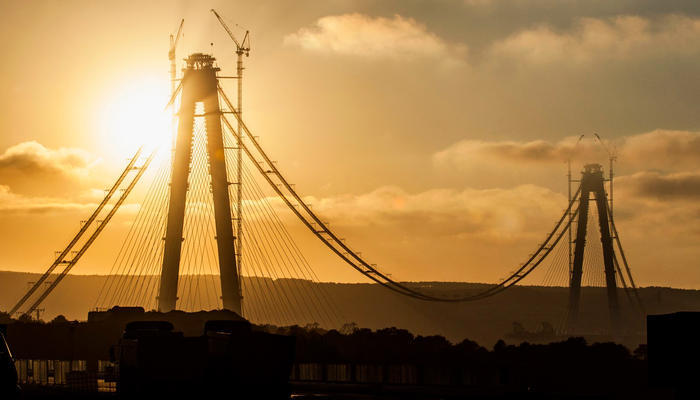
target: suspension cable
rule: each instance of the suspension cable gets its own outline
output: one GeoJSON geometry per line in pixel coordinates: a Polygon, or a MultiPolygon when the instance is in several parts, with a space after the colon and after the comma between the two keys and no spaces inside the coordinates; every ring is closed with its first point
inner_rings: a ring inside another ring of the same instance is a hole
{"type": "MultiPolygon", "coordinates": [[[[646,313],[644,305],[639,294],[638,288],[633,279],[629,265],[623,249],[617,229],[612,215],[608,209],[610,225],[612,228],[617,246],[627,274],[628,280],[636,299],[641,312],[646,313]]],[[[609,204],[605,206],[609,208],[609,204]]],[[[617,262],[617,259],[614,260],[617,262]]]]}
{"type": "Polygon", "coordinates": [[[138,171],[112,208],[85,243],[75,255],[56,279],[49,285],[34,303],[29,308],[25,313],[25,315],[31,314],[43,301],[63,279],[96,239],[126,199],[149,165],[156,153],[155,149],[144,162],[142,166],[138,167],[138,171]]]}
{"type": "MultiPolygon", "coordinates": [[[[238,141],[246,154],[273,189],[290,209],[315,236],[340,258],[356,270],[375,282],[400,294],[421,300],[443,302],[460,302],[476,300],[491,296],[517,283],[534,270],[551,251],[563,234],[559,234],[551,245],[547,246],[564,222],[580,192],[580,186],[564,213],[546,239],[526,262],[507,278],[501,282],[480,293],[454,298],[432,296],[415,290],[402,283],[392,279],[367,262],[357,253],[344,244],[310,208],[301,198],[288,182],[270,159],[237,113],[233,114],[258,154],[263,158],[259,162],[253,154],[249,146],[245,144],[243,140],[238,141]],[[275,177],[297,204],[295,205],[271,178],[275,177]],[[304,215],[297,207],[303,209],[304,215]]],[[[243,132],[238,132],[223,115],[222,119],[229,130],[238,139],[243,139],[243,132]]],[[[218,87],[219,93],[231,111],[235,110],[222,88],[218,87]]],[[[567,229],[570,222],[564,225],[567,229]]]]}
{"type": "Polygon", "coordinates": [[[8,315],[14,315],[50,275],[58,265],[64,263],[64,259],[75,245],[96,219],[99,214],[112,197],[128,174],[134,169],[133,167],[141,153],[142,148],[139,148],[135,154],[130,160],[127,166],[101,202],[89,218],[85,222],[82,226],[79,231],[46,271],[14,306],[10,311],[8,315]]]}

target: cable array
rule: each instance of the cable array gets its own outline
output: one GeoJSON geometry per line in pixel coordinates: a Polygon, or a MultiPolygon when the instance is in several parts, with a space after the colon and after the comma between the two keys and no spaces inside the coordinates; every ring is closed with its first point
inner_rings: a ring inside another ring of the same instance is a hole
{"type": "Polygon", "coordinates": [[[115,260],[95,302],[95,308],[102,309],[116,305],[127,306],[143,306],[147,309],[155,308],[155,300],[153,294],[153,287],[157,285],[157,279],[154,274],[158,271],[159,263],[162,258],[163,245],[162,240],[167,212],[167,205],[169,174],[170,170],[168,160],[164,160],[159,167],[148,189],[115,260]]]}
{"type": "Polygon", "coordinates": [[[128,197],[154,158],[155,152],[150,153],[140,166],[134,166],[141,153],[140,148],[120,176],[93,213],[85,222],[73,239],[39,280],[29,290],[12,309],[10,314],[14,314],[32,295],[37,294],[23,315],[31,315],[37,308],[70,272],[99,236],[128,197]],[[44,281],[59,264],[63,267],[51,282],[44,281]],[[109,203],[113,195],[120,192],[111,208],[107,211],[103,208],[109,203]],[[119,188],[131,171],[136,171],[125,187],[119,188]],[[92,228],[92,233],[83,241],[81,236],[92,228]],[[38,286],[43,282],[47,284],[45,288],[37,293],[38,286]],[[80,241],[83,243],[76,252],[71,249],[80,241]],[[72,258],[67,261],[66,256],[70,253],[72,258]],[[104,209],[106,214],[100,214],[104,209]],[[103,218],[98,221],[98,217],[103,218]]]}
{"type": "MultiPolygon", "coordinates": [[[[255,277],[255,280],[243,279],[244,290],[249,300],[244,302],[245,311],[252,319],[262,321],[278,321],[286,325],[299,322],[312,323],[336,327],[340,325],[341,319],[336,306],[322,285],[315,285],[319,280],[272,204],[271,199],[263,190],[252,168],[250,159],[244,159],[242,163],[242,187],[244,214],[242,237],[244,250],[242,260],[241,275],[245,277],[255,277]]],[[[234,176],[234,164],[235,152],[228,152],[227,157],[227,165],[229,169],[229,176],[234,176]]],[[[227,131],[224,137],[225,147],[233,149],[238,141],[227,131]]],[[[237,190],[231,185],[231,191],[237,190]]]]}
{"type": "Polygon", "coordinates": [[[569,273],[568,268],[568,247],[566,241],[560,241],[555,248],[555,249],[551,254],[549,258],[548,264],[541,278],[541,286],[568,286],[569,273]]]}
{"type": "MultiPolygon", "coordinates": [[[[316,275],[262,187],[249,160],[242,160],[242,177],[243,215],[242,232],[235,232],[237,239],[243,241],[244,252],[239,272],[244,300],[244,315],[253,322],[283,325],[316,323],[326,327],[339,327],[343,321],[337,307],[319,281],[316,275]]],[[[208,155],[205,117],[195,117],[193,126],[192,155],[190,164],[178,287],[177,309],[191,311],[221,308],[221,292],[208,155]]],[[[171,168],[170,160],[166,159],[161,163],[147,191],[115,261],[95,303],[96,309],[106,309],[116,305],[125,306],[141,306],[147,309],[156,309],[164,246],[163,238],[167,222],[167,209],[171,168]]],[[[236,179],[236,151],[225,151],[228,180],[236,179]]],[[[235,219],[241,213],[236,208],[237,182],[229,182],[232,215],[235,219]]],[[[235,150],[236,142],[234,136],[224,135],[224,149],[235,150]]],[[[202,110],[194,110],[200,116],[202,110]]]]}
{"type": "MultiPolygon", "coordinates": [[[[115,305],[126,306],[142,306],[147,309],[156,309],[164,246],[164,237],[167,219],[171,165],[169,159],[164,159],[146,194],[138,213],[111,269],[109,279],[105,282],[96,302],[96,308],[104,309],[115,305]]],[[[206,134],[204,118],[198,117],[194,121],[189,183],[187,195],[187,209],[185,214],[180,276],[178,283],[178,309],[189,311],[221,308],[217,267],[218,259],[214,244],[213,207],[210,192],[210,182],[206,149],[206,134]]]]}

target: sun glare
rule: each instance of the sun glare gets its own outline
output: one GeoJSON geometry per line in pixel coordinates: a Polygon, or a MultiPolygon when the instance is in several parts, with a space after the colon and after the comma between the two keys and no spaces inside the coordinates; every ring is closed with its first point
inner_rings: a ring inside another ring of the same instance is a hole
{"type": "Polygon", "coordinates": [[[126,85],[117,87],[106,98],[100,114],[100,129],[108,147],[130,155],[139,147],[143,145],[145,150],[152,149],[156,147],[166,147],[170,145],[172,136],[172,110],[165,107],[169,99],[169,88],[167,80],[153,78],[131,81],[126,85]]]}

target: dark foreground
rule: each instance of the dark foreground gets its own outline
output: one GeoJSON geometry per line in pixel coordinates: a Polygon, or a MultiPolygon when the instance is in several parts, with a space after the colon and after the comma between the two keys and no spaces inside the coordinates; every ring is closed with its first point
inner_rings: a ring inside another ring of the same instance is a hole
{"type": "MultiPolygon", "coordinates": [[[[90,360],[28,357],[29,347],[22,350],[23,356],[14,358],[18,379],[23,388],[20,398],[68,398],[72,399],[135,398],[205,398],[214,395],[229,398],[271,398],[268,390],[275,385],[282,385],[274,398],[353,399],[508,399],[512,398],[603,399],[671,399],[696,398],[693,384],[700,355],[694,335],[700,325],[700,313],[680,313],[649,318],[650,344],[633,351],[614,343],[587,343],[583,338],[571,338],[555,343],[508,345],[500,341],[491,351],[468,340],[453,344],[439,336],[422,337],[394,328],[375,331],[360,329],[344,332],[295,327],[250,327],[241,321],[212,321],[205,323],[204,335],[188,338],[173,332],[167,322],[127,323],[120,341],[108,351],[110,359],[90,360]],[[168,331],[156,332],[151,330],[165,325],[168,331]],[[275,342],[282,346],[273,351],[275,342]],[[683,374],[676,372],[685,367],[683,374]]],[[[73,324],[61,327],[74,348],[71,355],[79,355],[78,348],[97,343],[94,337],[86,337],[86,343],[75,340],[81,329],[105,328],[104,321],[93,320],[92,327],[73,324]]],[[[23,331],[22,339],[31,343],[60,331],[47,325],[17,324],[7,333],[23,331]],[[31,336],[33,330],[44,335],[31,336]]],[[[134,313],[116,310],[118,321],[134,319],[134,313]]],[[[97,356],[106,350],[93,349],[97,356]]],[[[33,352],[42,346],[32,346],[33,352]]]]}
{"type": "MultiPolygon", "coordinates": [[[[492,388],[458,388],[444,387],[440,388],[415,386],[389,385],[345,384],[338,383],[332,384],[300,382],[292,382],[292,392],[291,399],[337,400],[346,399],[380,399],[393,400],[414,399],[427,400],[450,399],[599,399],[633,399],[637,400],[652,399],[676,399],[672,391],[659,389],[649,390],[636,390],[612,393],[586,394],[528,392],[510,392],[506,390],[496,390],[492,388]]],[[[65,388],[28,385],[24,389],[19,399],[83,399],[87,400],[128,399],[133,397],[119,396],[115,393],[75,393],[65,388]]],[[[234,398],[233,393],[222,393],[222,397],[234,398]]],[[[261,399],[264,397],[250,397],[256,399],[261,399]]]]}

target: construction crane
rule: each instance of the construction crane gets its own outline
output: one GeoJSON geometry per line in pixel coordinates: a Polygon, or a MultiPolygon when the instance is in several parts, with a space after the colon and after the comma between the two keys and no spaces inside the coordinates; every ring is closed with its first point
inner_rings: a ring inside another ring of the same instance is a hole
{"type": "Polygon", "coordinates": [[[176,35],[170,34],[170,46],[168,56],[170,63],[171,92],[171,95],[175,90],[175,83],[177,79],[176,74],[176,51],[177,45],[181,36],[184,23],[184,19],[181,19],[176,35]]]}
{"type": "MultiPolygon", "coordinates": [[[[235,36],[232,32],[228,27],[221,16],[213,9],[210,10],[217,18],[223,27],[234,42],[236,46],[236,54],[240,56],[244,54],[249,57],[250,47],[249,31],[245,32],[243,40],[239,43],[235,36]]],[[[239,57],[239,67],[242,61],[239,57]]]]}
{"type": "Polygon", "coordinates": [[[237,65],[237,106],[235,111],[239,116],[238,121],[237,150],[237,183],[236,187],[237,193],[237,205],[236,256],[237,258],[236,263],[240,277],[242,257],[242,222],[243,218],[242,213],[242,146],[241,142],[242,134],[242,96],[243,74],[243,54],[248,58],[250,51],[250,38],[248,29],[245,33],[241,42],[238,41],[221,16],[213,8],[211,10],[227,33],[236,45],[237,65]]]}

